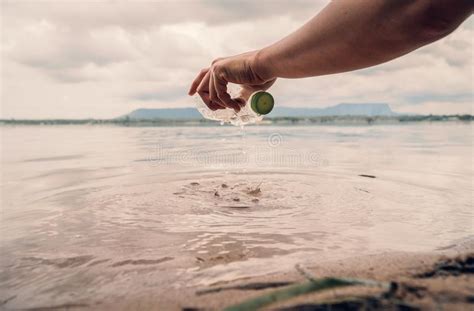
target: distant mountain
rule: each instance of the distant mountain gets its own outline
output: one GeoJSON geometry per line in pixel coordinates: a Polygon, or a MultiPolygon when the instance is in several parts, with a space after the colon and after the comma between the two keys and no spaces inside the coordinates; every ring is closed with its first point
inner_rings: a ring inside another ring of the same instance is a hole
{"type": "Polygon", "coordinates": [[[303,108],[281,107],[275,107],[274,111],[271,112],[271,117],[303,117],[326,116],[386,116],[397,115],[391,109],[389,105],[384,103],[342,103],[337,105],[324,108],[303,108]]]}
{"type": "Polygon", "coordinates": [[[397,114],[393,112],[388,104],[384,103],[367,103],[363,104],[351,103],[342,103],[335,106],[329,107],[322,109],[322,113],[325,115],[349,115],[380,116],[385,116],[393,115],[397,114]]]}
{"type": "MultiPolygon", "coordinates": [[[[329,116],[392,116],[397,114],[393,112],[388,104],[382,103],[342,103],[337,105],[324,108],[302,108],[284,107],[276,106],[273,111],[269,114],[269,117],[306,117],[329,116]]],[[[203,118],[195,108],[176,108],[148,109],[142,108],[133,111],[122,118],[147,120],[152,119],[198,119],[203,118]]]]}

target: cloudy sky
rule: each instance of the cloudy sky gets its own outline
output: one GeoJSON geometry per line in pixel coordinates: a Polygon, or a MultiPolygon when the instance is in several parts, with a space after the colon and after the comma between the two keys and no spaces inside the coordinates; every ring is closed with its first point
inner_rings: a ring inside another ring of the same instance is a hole
{"type": "MultiPolygon", "coordinates": [[[[183,0],[131,0],[127,1],[97,0],[80,1],[76,0],[1,0],[1,103],[0,118],[81,118],[86,117],[105,118],[119,116],[141,107],[193,107],[193,100],[186,95],[188,87],[197,72],[215,58],[264,47],[296,29],[323,8],[328,1],[278,0],[245,1],[241,0],[205,0],[201,1],[183,0]]],[[[350,73],[297,80],[279,80],[272,89],[278,105],[322,107],[342,102],[387,102],[397,112],[434,113],[473,113],[473,55],[474,21],[472,16],[451,36],[402,58],[383,65],[350,73]]]]}

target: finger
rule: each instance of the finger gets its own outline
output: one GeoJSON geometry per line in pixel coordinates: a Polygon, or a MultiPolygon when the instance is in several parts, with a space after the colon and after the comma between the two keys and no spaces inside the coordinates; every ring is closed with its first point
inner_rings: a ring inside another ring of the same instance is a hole
{"type": "Polygon", "coordinates": [[[217,94],[217,96],[221,103],[225,105],[225,106],[235,110],[237,112],[239,112],[242,106],[241,102],[235,100],[231,98],[227,91],[227,86],[228,82],[222,77],[221,76],[212,74],[213,78],[214,78],[213,82],[214,82],[215,91],[217,94]]]}
{"type": "Polygon", "coordinates": [[[244,98],[240,97],[236,98],[233,99],[241,108],[245,106],[246,102],[246,100],[244,98]]]}
{"type": "Polygon", "coordinates": [[[220,106],[218,102],[213,102],[210,97],[209,91],[210,75],[210,71],[208,71],[197,88],[197,92],[199,96],[200,96],[202,100],[210,109],[215,108],[225,108],[222,104],[220,106]]]}
{"type": "Polygon", "coordinates": [[[209,91],[209,95],[212,102],[216,107],[217,105],[217,109],[224,109],[228,107],[223,103],[222,103],[218,97],[216,90],[215,91],[214,80],[215,78],[211,70],[210,72],[210,76],[209,91]]]}
{"type": "Polygon", "coordinates": [[[254,92],[258,90],[258,88],[256,89],[246,86],[243,86],[239,94],[239,98],[240,98],[245,101],[247,101],[254,92]]]}
{"type": "Polygon", "coordinates": [[[211,101],[210,105],[208,106],[211,110],[215,111],[217,110],[224,109],[223,107],[211,101]]]}
{"type": "Polygon", "coordinates": [[[202,69],[192,83],[190,88],[188,92],[188,95],[192,96],[193,95],[196,93],[198,87],[202,80],[205,76],[209,70],[209,68],[205,68],[207,69],[202,69]]]}
{"type": "Polygon", "coordinates": [[[211,101],[209,97],[209,92],[208,88],[209,82],[209,71],[208,71],[201,80],[197,88],[196,87],[196,91],[201,98],[204,103],[205,103],[208,107],[211,101]]]}
{"type": "Polygon", "coordinates": [[[218,96],[217,98],[217,93],[215,89],[214,82],[214,75],[211,68],[209,82],[209,91],[210,99],[214,102],[218,103],[219,101],[218,96]]]}

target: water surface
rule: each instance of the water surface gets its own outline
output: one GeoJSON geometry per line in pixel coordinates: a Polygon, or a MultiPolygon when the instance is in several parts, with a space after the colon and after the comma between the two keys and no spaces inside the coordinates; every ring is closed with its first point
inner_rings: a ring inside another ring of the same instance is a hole
{"type": "Polygon", "coordinates": [[[243,130],[233,127],[162,127],[134,128],[107,126],[68,126],[2,127],[1,232],[0,298],[9,308],[23,308],[76,303],[92,305],[166,288],[200,285],[293,269],[294,264],[320,263],[327,260],[388,251],[427,251],[446,246],[473,233],[473,132],[470,123],[421,123],[409,125],[346,126],[253,126],[243,130]]]}

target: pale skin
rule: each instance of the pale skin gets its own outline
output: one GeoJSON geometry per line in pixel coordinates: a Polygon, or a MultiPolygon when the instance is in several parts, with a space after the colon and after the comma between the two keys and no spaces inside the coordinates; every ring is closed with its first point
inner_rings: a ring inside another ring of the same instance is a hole
{"type": "Polygon", "coordinates": [[[317,15],[300,28],[286,37],[275,43],[262,49],[228,57],[216,59],[211,66],[200,71],[189,89],[189,95],[198,94],[211,110],[230,108],[239,111],[253,91],[266,90],[274,84],[277,78],[301,78],[346,72],[373,66],[392,60],[440,39],[451,33],[474,12],[474,0],[335,0],[330,3],[317,15]],[[231,98],[227,91],[227,83],[241,84],[242,90],[240,98],[231,98]]]}

